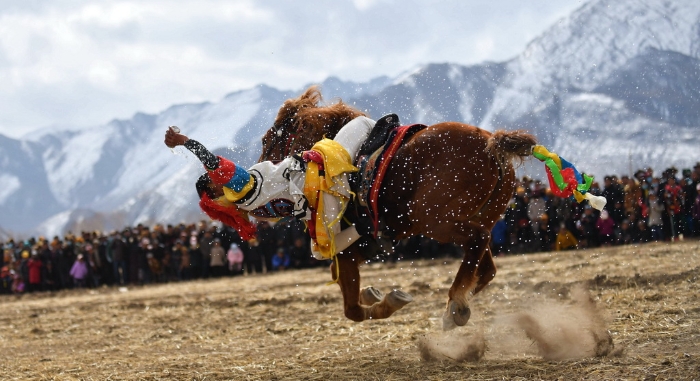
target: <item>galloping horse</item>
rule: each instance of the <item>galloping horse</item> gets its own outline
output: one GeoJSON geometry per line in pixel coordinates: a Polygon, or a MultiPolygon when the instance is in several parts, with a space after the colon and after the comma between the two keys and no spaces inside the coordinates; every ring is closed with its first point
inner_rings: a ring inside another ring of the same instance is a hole
{"type": "MultiPolygon", "coordinates": [[[[448,294],[447,306],[443,316],[443,329],[449,329],[465,325],[470,317],[469,296],[482,290],[495,277],[496,269],[489,247],[492,227],[505,210],[514,190],[514,160],[522,160],[530,155],[536,140],[533,136],[521,131],[499,131],[492,133],[467,124],[455,122],[446,122],[430,126],[414,134],[396,153],[382,182],[378,200],[380,216],[395,235],[394,240],[421,234],[443,243],[450,242],[460,245],[466,253],[448,294]]],[[[348,122],[363,113],[340,101],[328,106],[320,106],[321,92],[313,85],[298,98],[285,101],[273,125],[262,138],[263,152],[259,160],[280,160],[290,154],[311,148],[313,144],[324,137],[331,138],[348,122]]],[[[340,254],[331,266],[332,277],[339,285],[343,296],[345,317],[357,321],[386,318],[412,300],[409,294],[396,290],[385,296],[371,287],[360,291],[359,264],[365,261],[359,246],[356,242],[340,254]]]]}

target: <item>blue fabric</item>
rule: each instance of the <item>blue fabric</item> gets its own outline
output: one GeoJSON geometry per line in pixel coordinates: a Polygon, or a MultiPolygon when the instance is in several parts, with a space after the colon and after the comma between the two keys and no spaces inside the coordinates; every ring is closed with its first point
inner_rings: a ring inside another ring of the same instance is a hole
{"type": "Polygon", "coordinates": [[[574,174],[578,184],[583,184],[584,180],[581,174],[576,168],[575,166],[560,156],[560,158],[562,166],[562,170],[568,168],[572,168],[574,172],[574,174]]]}
{"type": "Polygon", "coordinates": [[[237,192],[241,192],[245,186],[249,183],[251,179],[251,175],[245,169],[240,166],[236,166],[234,174],[227,184],[225,186],[237,192]]]}

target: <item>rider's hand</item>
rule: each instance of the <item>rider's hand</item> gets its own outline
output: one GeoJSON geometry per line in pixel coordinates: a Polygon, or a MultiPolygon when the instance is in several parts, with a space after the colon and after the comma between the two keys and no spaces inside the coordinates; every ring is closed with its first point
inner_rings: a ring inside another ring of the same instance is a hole
{"type": "Polygon", "coordinates": [[[165,134],[165,138],[164,142],[170,149],[176,146],[183,145],[189,138],[182,134],[175,132],[172,128],[168,128],[165,134]]]}

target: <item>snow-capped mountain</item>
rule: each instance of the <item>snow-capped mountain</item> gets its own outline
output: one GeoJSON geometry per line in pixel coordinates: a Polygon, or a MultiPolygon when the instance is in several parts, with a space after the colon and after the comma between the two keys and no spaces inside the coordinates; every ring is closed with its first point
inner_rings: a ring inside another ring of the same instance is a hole
{"type": "MultiPolygon", "coordinates": [[[[395,78],[381,77],[366,83],[352,83],[329,77],[321,86],[326,99],[340,98],[368,112],[375,119],[394,111],[404,123],[433,123],[449,120],[463,121],[491,130],[524,128],[534,133],[543,144],[593,174],[624,173],[647,165],[659,170],[672,165],[685,169],[700,160],[700,2],[693,0],[649,0],[630,2],[591,0],[530,43],[523,53],[507,62],[491,62],[472,66],[438,63],[415,68],[395,78]]],[[[178,125],[189,136],[246,167],[259,157],[261,135],[271,124],[281,103],[304,90],[282,91],[263,85],[250,89],[233,93],[218,102],[176,105],[156,115],[137,114],[129,120],[117,120],[85,130],[47,129],[40,134],[19,140],[0,137],[0,232],[51,235],[64,233],[65,229],[112,229],[138,223],[193,221],[204,217],[198,210],[193,184],[202,168],[197,160],[181,148],[172,152],[163,145],[163,134],[168,125],[178,125]]]]}

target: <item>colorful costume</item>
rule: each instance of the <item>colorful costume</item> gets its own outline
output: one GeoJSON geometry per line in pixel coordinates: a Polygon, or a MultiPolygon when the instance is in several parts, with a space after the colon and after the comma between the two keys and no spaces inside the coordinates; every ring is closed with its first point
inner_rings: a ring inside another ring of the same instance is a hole
{"type": "Polygon", "coordinates": [[[288,217],[310,220],[316,237],[313,242],[312,251],[317,258],[331,258],[361,237],[353,227],[340,231],[339,221],[351,195],[346,173],[358,170],[352,164],[359,149],[375,125],[374,121],[365,117],[359,117],[352,120],[339,131],[334,140],[324,139],[302,156],[295,155],[275,164],[269,161],[258,163],[246,170],[224,158],[215,156],[197,141],[190,139],[183,145],[200,158],[208,173],[197,183],[200,194],[200,208],[212,218],[219,220],[237,229],[243,240],[255,237],[255,227],[248,219],[248,214],[258,218],[273,219],[288,217]],[[209,181],[223,186],[224,196],[211,200],[205,189],[209,181]]]}

